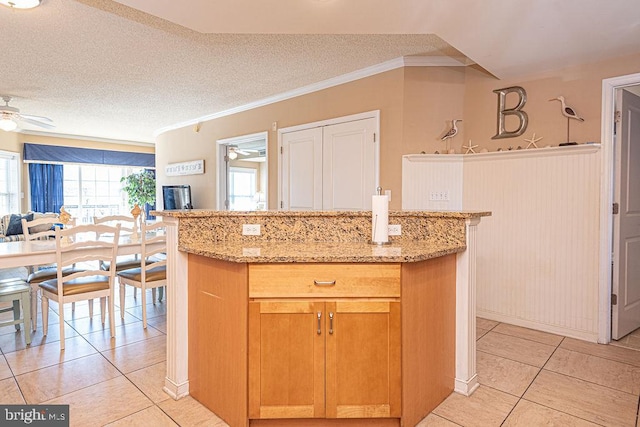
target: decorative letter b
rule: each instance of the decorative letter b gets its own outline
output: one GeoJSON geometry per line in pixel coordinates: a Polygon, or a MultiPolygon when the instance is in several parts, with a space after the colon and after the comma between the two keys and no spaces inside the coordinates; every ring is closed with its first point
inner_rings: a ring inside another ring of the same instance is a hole
{"type": "Polygon", "coordinates": [[[493,139],[500,139],[521,136],[525,131],[528,124],[528,115],[522,109],[526,102],[526,90],[519,86],[510,87],[492,91],[498,95],[498,122],[497,120],[498,129],[497,134],[491,138],[493,139]],[[517,117],[520,123],[518,128],[514,131],[507,131],[505,128],[505,116],[512,115],[517,117]],[[509,92],[514,92],[518,94],[519,98],[519,102],[513,109],[505,109],[506,97],[509,92]]]}

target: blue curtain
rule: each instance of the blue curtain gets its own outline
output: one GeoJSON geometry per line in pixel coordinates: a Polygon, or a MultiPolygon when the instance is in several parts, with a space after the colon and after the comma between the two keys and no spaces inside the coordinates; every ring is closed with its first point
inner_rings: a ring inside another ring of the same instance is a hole
{"type": "Polygon", "coordinates": [[[63,165],[51,164],[29,163],[29,171],[31,194],[31,210],[37,212],[58,212],[63,205],[63,165]]]}

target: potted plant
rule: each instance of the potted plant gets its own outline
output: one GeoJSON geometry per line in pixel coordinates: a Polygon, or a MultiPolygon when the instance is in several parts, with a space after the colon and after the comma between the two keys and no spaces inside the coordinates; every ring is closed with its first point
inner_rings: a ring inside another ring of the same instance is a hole
{"type": "Polygon", "coordinates": [[[131,212],[136,218],[140,213],[140,206],[144,206],[146,204],[154,204],[156,196],[156,184],[154,174],[150,171],[144,171],[144,170],[138,173],[133,173],[127,176],[121,178],[121,183],[124,183],[123,190],[127,193],[129,206],[133,208],[131,212]]]}

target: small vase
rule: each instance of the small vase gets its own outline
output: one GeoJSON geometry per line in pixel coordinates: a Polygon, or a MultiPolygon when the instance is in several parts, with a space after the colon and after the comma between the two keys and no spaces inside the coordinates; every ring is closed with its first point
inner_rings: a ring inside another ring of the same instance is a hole
{"type": "Polygon", "coordinates": [[[141,213],[141,209],[138,204],[135,204],[131,211],[131,213],[134,218],[133,231],[132,229],[131,240],[133,241],[137,241],[138,239],[138,217],[139,217],[141,213]]]}

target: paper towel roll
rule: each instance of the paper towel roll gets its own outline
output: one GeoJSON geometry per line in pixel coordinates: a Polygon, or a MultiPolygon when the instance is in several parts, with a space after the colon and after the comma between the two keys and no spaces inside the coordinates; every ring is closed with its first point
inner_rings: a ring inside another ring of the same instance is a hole
{"type": "Polygon", "coordinates": [[[374,195],[372,198],[372,242],[377,243],[388,243],[388,224],[389,200],[387,195],[374,195]]]}

